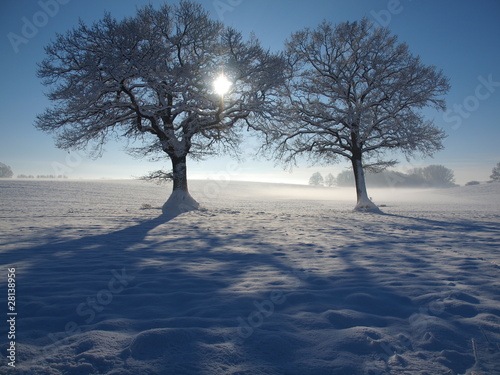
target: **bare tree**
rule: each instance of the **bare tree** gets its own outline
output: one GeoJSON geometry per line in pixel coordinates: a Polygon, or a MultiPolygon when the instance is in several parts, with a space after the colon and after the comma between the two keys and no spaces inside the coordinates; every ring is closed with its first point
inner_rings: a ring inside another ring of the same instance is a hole
{"type": "Polygon", "coordinates": [[[13,174],[11,167],[4,164],[0,162],[0,178],[12,178],[13,174]]]}
{"type": "Polygon", "coordinates": [[[46,58],[39,66],[38,75],[50,89],[48,98],[56,104],[37,118],[36,128],[57,134],[57,146],[64,149],[90,149],[93,154],[98,156],[102,153],[104,144],[110,137],[126,137],[133,155],[156,157],[167,154],[172,163],[173,192],[164,206],[164,211],[197,209],[198,203],[189,195],[186,164],[188,155],[197,158],[237,149],[241,130],[240,123],[254,126],[260,121],[266,121],[276,88],[283,80],[282,58],[262,49],[257,40],[243,41],[241,34],[212,20],[199,4],[182,0],[178,6],[165,5],[157,10],[150,6],[139,9],[135,17],[117,21],[108,14],[100,21],[90,26],[82,24],[64,35],[58,35],[57,39],[46,48],[46,58]]]}
{"type": "Polygon", "coordinates": [[[490,175],[490,179],[493,181],[500,181],[500,161],[492,170],[492,174],[490,175]]]}
{"type": "Polygon", "coordinates": [[[298,156],[307,155],[315,162],[332,163],[343,157],[351,161],[355,178],[357,195],[357,210],[379,210],[368,198],[363,169],[381,171],[397,161],[384,159],[383,154],[389,150],[402,151],[408,158],[417,154],[430,155],[441,149],[445,134],[430,121],[426,120],[420,112],[422,108],[430,106],[443,110],[446,104],[441,98],[449,89],[448,80],[434,67],[425,65],[410,53],[407,45],[398,43],[396,35],[392,37],[388,29],[374,27],[366,18],[359,22],[346,22],[334,27],[325,21],[314,30],[308,29],[295,33],[287,43],[287,55],[292,78],[287,89],[288,100],[284,108],[280,123],[267,131],[277,158],[288,164],[295,164],[298,156]]]}
{"type": "Polygon", "coordinates": [[[316,186],[322,186],[324,183],[324,179],[320,172],[316,172],[310,177],[309,181],[309,185],[316,186]]]}
{"type": "Polygon", "coordinates": [[[335,185],[336,181],[335,177],[330,173],[325,177],[324,182],[327,187],[333,187],[335,185]]]}

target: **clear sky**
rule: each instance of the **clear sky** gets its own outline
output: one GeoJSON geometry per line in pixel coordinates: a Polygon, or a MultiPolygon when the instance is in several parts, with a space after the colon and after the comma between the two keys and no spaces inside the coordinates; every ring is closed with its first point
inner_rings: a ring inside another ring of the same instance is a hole
{"type": "MultiPolygon", "coordinates": [[[[254,32],[264,46],[276,51],[282,49],[283,41],[293,33],[306,27],[316,27],[324,18],[334,23],[357,20],[366,16],[379,25],[386,26],[403,41],[408,43],[411,51],[422,58],[424,63],[437,66],[450,78],[452,89],[447,97],[448,111],[444,113],[429,111],[427,115],[448,133],[444,151],[437,153],[433,159],[414,160],[409,163],[403,159],[398,167],[402,171],[410,167],[441,164],[454,170],[457,182],[462,184],[473,179],[483,181],[488,179],[492,169],[500,159],[500,0],[469,1],[457,0],[201,0],[202,5],[215,17],[247,34],[254,32]]],[[[136,7],[151,3],[156,6],[162,2],[157,0],[24,0],[2,2],[0,18],[1,57],[0,62],[1,92],[0,111],[0,161],[10,166],[16,174],[64,174],[72,178],[128,178],[142,175],[151,170],[170,166],[169,161],[156,163],[133,159],[123,151],[124,143],[112,143],[107,146],[105,156],[96,160],[90,159],[83,153],[69,153],[56,149],[51,135],[36,130],[33,126],[35,116],[50,105],[44,94],[45,89],[36,76],[36,64],[44,58],[44,48],[58,32],[65,32],[77,24],[79,18],[88,23],[100,19],[107,10],[117,19],[134,14],[136,7]]],[[[290,173],[271,161],[249,157],[237,166],[229,158],[219,157],[200,162],[189,161],[189,178],[223,178],[298,183],[306,183],[313,172],[331,173],[335,175],[349,166],[347,162],[327,167],[310,166],[306,161],[290,173]]],[[[250,139],[242,148],[251,150],[252,143],[250,139]]]]}

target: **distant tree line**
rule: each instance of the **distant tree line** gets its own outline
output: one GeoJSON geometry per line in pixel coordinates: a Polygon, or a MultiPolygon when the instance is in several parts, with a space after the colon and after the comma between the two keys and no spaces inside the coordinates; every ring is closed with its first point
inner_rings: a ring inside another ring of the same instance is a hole
{"type": "MultiPolygon", "coordinates": [[[[63,175],[51,175],[53,174],[45,175],[35,175],[37,176],[32,175],[20,174],[15,177],[21,179],[36,179],[34,178],[41,179],[64,179],[68,178],[67,176],[63,175]]],[[[14,174],[10,166],[8,166],[5,164],[0,162],[0,178],[11,178],[15,175],[14,174]]]]}
{"type": "Polygon", "coordinates": [[[42,179],[64,179],[68,178],[67,176],[63,175],[39,175],[33,176],[35,175],[29,175],[21,174],[16,176],[18,177],[16,178],[25,179],[35,179],[33,178],[42,179]]]}
{"type": "MultiPolygon", "coordinates": [[[[456,186],[454,174],[452,170],[440,165],[432,165],[422,168],[414,168],[405,173],[389,170],[376,173],[368,171],[366,173],[366,181],[368,186],[373,187],[419,187],[423,188],[428,187],[451,187],[456,186]]],[[[326,186],[353,187],[355,184],[354,176],[351,170],[347,170],[340,173],[335,177],[330,173],[324,179],[320,172],[313,173],[308,184],[315,186],[326,186]]]]}

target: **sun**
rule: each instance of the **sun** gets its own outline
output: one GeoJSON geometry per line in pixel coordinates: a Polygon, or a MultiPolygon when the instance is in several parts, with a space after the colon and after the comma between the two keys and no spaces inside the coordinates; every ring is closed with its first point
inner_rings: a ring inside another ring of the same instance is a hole
{"type": "Polygon", "coordinates": [[[220,95],[223,95],[227,93],[232,84],[226,77],[224,74],[220,74],[214,82],[213,85],[216,93],[220,95]]]}

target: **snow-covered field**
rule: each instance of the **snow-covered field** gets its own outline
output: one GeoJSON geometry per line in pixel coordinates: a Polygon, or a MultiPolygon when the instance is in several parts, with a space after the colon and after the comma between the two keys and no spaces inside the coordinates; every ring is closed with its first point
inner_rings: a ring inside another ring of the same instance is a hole
{"type": "Polygon", "coordinates": [[[354,191],[238,182],[191,182],[191,193],[205,209],[169,218],[159,216],[170,187],[135,181],[0,181],[0,290],[3,315],[0,336],[0,374],[90,374],[139,375],[154,374],[289,375],[364,374],[500,374],[500,183],[432,191],[368,190],[374,201],[381,206],[386,215],[354,213],[354,191]],[[8,268],[16,268],[16,371],[8,367],[7,278],[8,268]]]}

